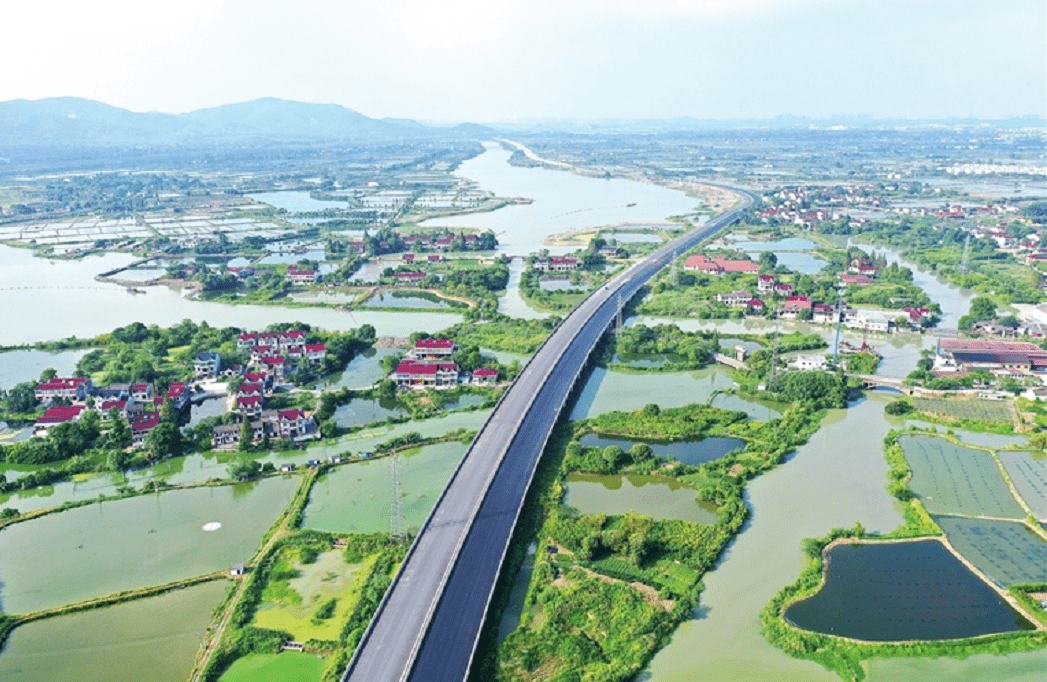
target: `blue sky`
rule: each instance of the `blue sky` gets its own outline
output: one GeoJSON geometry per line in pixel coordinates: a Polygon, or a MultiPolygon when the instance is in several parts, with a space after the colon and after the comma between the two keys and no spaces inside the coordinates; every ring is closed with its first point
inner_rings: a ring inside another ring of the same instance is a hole
{"type": "Polygon", "coordinates": [[[963,116],[988,118],[1047,113],[1047,2],[1040,0],[519,0],[368,0],[181,0],[131,3],[127,0],[36,0],[5,8],[5,38],[1,43],[0,100],[76,95],[139,111],[181,112],[266,96],[341,104],[372,117],[402,117],[441,122],[488,122],[542,118],[765,118],[783,114],[824,117],[838,114],[909,118],[963,116]]]}

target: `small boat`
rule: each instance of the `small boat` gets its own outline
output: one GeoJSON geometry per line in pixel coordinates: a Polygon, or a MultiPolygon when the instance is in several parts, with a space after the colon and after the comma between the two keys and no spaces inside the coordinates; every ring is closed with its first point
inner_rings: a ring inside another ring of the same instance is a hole
{"type": "Polygon", "coordinates": [[[146,293],[144,290],[133,287],[127,287],[126,289],[127,293],[132,294],[142,294],[146,293]]]}
{"type": "Polygon", "coordinates": [[[636,203],[629,203],[625,206],[628,207],[632,207],[636,206],[636,203]]]}

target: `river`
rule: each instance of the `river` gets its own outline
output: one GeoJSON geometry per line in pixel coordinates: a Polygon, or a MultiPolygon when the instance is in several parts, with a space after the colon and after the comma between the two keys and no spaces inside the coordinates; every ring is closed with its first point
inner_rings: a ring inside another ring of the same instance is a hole
{"type": "MultiPolygon", "coordinates": [[[[627,223],[665,223],[670,215],[692,214],[699,206],[699,201],[680,192],[649,184],[620,179],[599,179],[581,176],[565,171],[512,166],[507,163],[511,152],[494,143],[486,143],[486,152],[460,164],[456,175],[479,182],[481,188],[501,197],[523,197],[534,200],[529,204],[511,205],[497,211],[435,219],[424,222],[422,226],[463,227],[491,229],[499,238],[499,252],[523,257],[544,248],[542,241],[550,235],[584,228],[609,226],[627,223]]],[[[573,251],[578,247],[553,247],[548,250],[555,254],[573,251]]]]}
{"type": "Polygon", "coordinates": [[[232,326],[255,330],[275,323],[295,320],[328,330],[347,330],[368,323],[375,327],[378,335],[403,337],[418,329],[442,329],[461,321],[461,315],[453,312],[396,312],[359,310],[346,312],[324,307],[288,309],[274,306],[236,305],[190,300],[177,287],[148,287],[143,294],[129,294],[123,287],[96,282],[94,275],[129,264],[134,258],[126,254],[108,254],[76,260],[53,260],[36,258],[31,251],[0,245],[0,310],[4,310],[8,323],[0,326],[0,346],[29,344],[71,337],[89,338],[136,321],[149,325],[172,326],[186,318],[218,327],[232,326]]]}

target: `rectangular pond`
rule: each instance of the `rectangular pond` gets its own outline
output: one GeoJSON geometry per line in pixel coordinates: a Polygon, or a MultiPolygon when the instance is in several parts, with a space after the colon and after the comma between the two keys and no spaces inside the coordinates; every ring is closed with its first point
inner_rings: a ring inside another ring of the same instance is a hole
{"type": "MultiPolygon", "coordinates": [[[[344,466],[318,479],[314,485],[305,510],[303,528],[336,532],[365,533],[388,532],[390,527],[391,473],[389,457],[356,463],[344,466]]],[[[409,455],[401,458],[400,482],[408,529],[413,532],[419,528],[446,484],[468,445],[458,442],[448,442],[421,448],[409,455]]]]}
{"type": "Polygon", "coordinates": [[[0,531],[0,604],[4,613],[26,613],[145,586],[158,585],[228,568],[253,554],[261,538],[289,502],[301,479],[297,476],[269,478],[255,483],[186,489],[92,504],[9,526],[0,531]]]}
{"type": "Polygon", "coordinates": [[[33,622],[15,629],[0,654],[0,679],[18,682],[106,682],[147,679],[151,682],[184,682],[188,676],[210,620],[212,609],[220,603],[230,583],[225,580],[217,580],[149,598],[33,622]]]}
{"type": "Polygon", "coordinates": [[[631,511],[657,519],[677,519],[708,524],[716,523],[717,517],[715,504],[697,501],[697,492],[674,479],[656,476],[630,475],[604,475],[572,474],[567,477],[566,490],[563,504],[574,508],[583,514],[600,513],[620,515],[631,511]]]}
{"type": "Polygon", "coordinates": [[[1047,456],[1041,451],[1034,452],[1024,451],[1017,452],[1007,451],[1002,451],[997,453],[1016,490],[1037,517],[1041,520],[1047,519],[1047,456]]]}
{"type": "Polygon", "coordinates": [[[1016,519],[1025,518],[1025,513],[1011,493],[995,461],[988,452],[957,445],[943,438],[922,434],[902,436],[899,440],[912,471],[910,487],[931,513],[954,513],[1016,519]]]}
{"type": "Polygon", "coordinates": [[[1000,586],[1005,587],[1015,583],[1047,582],[1047,543],[1021,523],[935,515],[934,520],[941,526],[949,540],[958,552],[1000,586]]]}

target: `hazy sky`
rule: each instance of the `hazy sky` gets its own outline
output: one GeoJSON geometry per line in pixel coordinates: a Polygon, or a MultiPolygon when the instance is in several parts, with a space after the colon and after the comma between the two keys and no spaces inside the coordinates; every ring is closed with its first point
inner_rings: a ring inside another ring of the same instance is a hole
{"type": "Polygon", "coordinates": [[[267,96],[344,105],[371,117],[404,117],[427,121],[492,121],[535,118],[718,118],[848,114],[909,117],[1043,115],[1047,109],[1047,1],[1038,0],[295,0],[25,0],[4,8],[4,36],[0,43],[0,101],[76,95],[139,111],[181,112],[267,96]]]}

